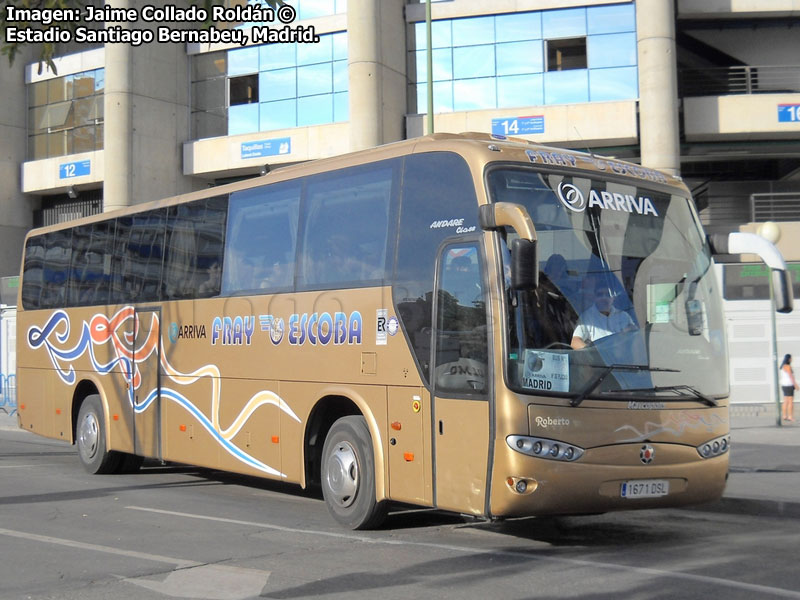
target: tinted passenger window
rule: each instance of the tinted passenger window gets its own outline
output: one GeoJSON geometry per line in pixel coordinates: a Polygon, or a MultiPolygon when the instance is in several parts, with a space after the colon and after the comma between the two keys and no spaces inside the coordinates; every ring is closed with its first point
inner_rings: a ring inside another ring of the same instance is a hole
{"type": "Polygon", "coordinates": [[[223,282],[223,294],[233,294],[242,292],[286,290],[292,286],[293,280],[301,186],[300,182],[287,182],[251,189],[231,195],[223,282]]]}
{"type": "Polygon", "coordinates": [[[117,218],[117,255],[122,257],[119,276],[120,281],[114,302],[122,303],[131,301],[148,302],[160,299],[166,222],[166,209],[158,209],[135,215],[117,218]]]}
{"type": "Polygon", "coordinates": [[[298,285],[315,288],[343,285],[363,285],[378,284],[386,278],[387,250],[387,237],[390,227],[390,215],[394,185],[399,169],[399,160],[390,160],[312,177],[308,185],[303,231],[303,252],[298,274],[298,285]]]}
{"type": "Polygon", "coordinates": [[[223,242],[227,204],[225,196],[170,207],[164,273],[164,290],[166,299],[181,299],[219,295],[220,289],[223,258],[223,242]]]}
{"type": "Polygon", "coordinates": [[[41,307],[41,298],[44,288],[44,273],[46,245],[46,236],[38,236],[29,238],[26,243],[22,282],[22,304],[25,309],[35,309],[41,307]]]}
{"type": "Polygon", "coordinates": [[[41,298],[41,307],[55,307],[64,305],[66,301],[66,292],[69,274],[71,255],[71,230],[61,230],[47,234],[47,245],[45,254],[44,283],[41,298]]]}
{"type": "Polygon", "coordinates": [[[82,306],[104,304],[109,302],[114,234],[114,221],[79,226],[72,230],[72,240],[71,272],[68,289],[68,301],[71,306],[82,306]]]}
{"type": "Polygon", "coordinates": [[[423,378],[428,381],[430,365],[434,272],[438,248],[445,238],[478,231],[477,223],[478,207],[471,174],[464,159],[453,153],[439,152],[408,156],[405,163],[396,268],[393,295],[398,314],[415,353],[423,378]]]}

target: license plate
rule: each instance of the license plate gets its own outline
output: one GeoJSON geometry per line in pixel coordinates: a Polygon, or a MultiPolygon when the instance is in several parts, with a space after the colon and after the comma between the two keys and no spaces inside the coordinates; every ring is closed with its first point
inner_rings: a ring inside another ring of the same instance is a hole
{"type": "Polygon", "coordinates": [[[621,497],[626,498],[647,498],[663,496],[669,494],[669,482],[666,480],[632,480],[621,483],[621,497]]]}

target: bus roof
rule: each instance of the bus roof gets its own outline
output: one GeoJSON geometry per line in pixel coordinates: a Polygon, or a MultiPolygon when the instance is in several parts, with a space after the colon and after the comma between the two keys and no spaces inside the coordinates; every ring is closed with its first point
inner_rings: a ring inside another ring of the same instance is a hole
{"type": "Polygon", "coordinates": [[[417,153],[441,151],[453,151],[470,158],[469,162],[488,163],[497,161],[526,163],[534,165],[626,177],[646,183],[673,187],[688,195],[688,190],[681,178],[633,163],[586,152],[541,145],[523,139],[476,132],[458,133],[436,133],[354,152],[277,168],[264,175],[166,198],[135,204],[127,207],[58,224],[38,228],[29,232],[26,238],[46,232],[95,222],[148,210],[230,193],[277,182],[351,166],[417,153]]]}

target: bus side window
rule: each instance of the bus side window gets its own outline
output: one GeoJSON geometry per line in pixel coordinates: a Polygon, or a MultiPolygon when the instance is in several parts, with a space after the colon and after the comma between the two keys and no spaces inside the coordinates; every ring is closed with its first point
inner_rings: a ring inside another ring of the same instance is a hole
{"type": "Polygon", "coordinates": [[[453,394],[480,395],[486,393],[488,356],[487,349],[487,326],[485,292],[479,262],[479,248],[477,244],[460,244],[447,247],[440,258],[439,275],[439,286],[437,296],[436,339],[436,391],[453,394]]]}
{"type": "Polygon", "coordinates": [[[288,290],[293,286],[294,269],[300,201],[301,184],[295,180],[237,192],[231,196],[227,226],[222,281],[222,293],[227,295],[248,292],[263,293],[288,290]]]}
{"type": "Polygon", "coordinates": [[[333,287],[340,285],[373,285],[386,279],[387,242],[392,225],[390,221],[391,203],[399,173],[399,160],[390,160],[362,166],[348,168],[312,177],[308,183],[305,219],[303,223],[303,244],[302,259],[298,275],[299,284],[310,288],[333,287]]]}

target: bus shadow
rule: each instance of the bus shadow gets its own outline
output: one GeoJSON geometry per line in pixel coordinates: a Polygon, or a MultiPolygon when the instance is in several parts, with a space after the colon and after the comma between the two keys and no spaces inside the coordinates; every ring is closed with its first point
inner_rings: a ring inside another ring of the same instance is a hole
{"type": "Polygon", "coordinates": [[[661,513],[656,519],[650,511],[644,511],[652,514],[612,513],[606,515],[529,517],[479,523],[471,526],[502,535],[516,537],[527,541],[543,543],[553,547],[605,547],[658,546],[668,543],[679,542],[687,537],[685,526],[670,525],[661,513]]]}

